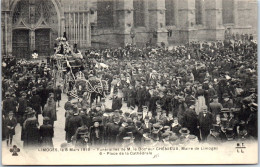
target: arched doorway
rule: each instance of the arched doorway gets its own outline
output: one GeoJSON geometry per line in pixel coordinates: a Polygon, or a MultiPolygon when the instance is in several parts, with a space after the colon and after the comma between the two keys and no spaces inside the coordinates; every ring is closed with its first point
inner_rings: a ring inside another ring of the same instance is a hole
{"type": "Polygon", "coordinates": [[[12,52],[13,56],[16,56],[18,58],[26,58],[29,54],[30,53],[29,48],[29,30],[27,29],[16,29],[14,30],[13,31],[13,42],[12,47],[13,45],[12,52]]]}
{"type": "Polygon", "coordinates": [[[30,58],[32,52],[35,50],[39,53],[39,56],[48,56],[51,54],[55,40],[58,36],[59,32],[59,25],[58,12],[54,5],[53,0],[19,0],[13,9],[12,24],[13,22],[12,45],[12,49],[13,55],[22,58],[30,58]]]}

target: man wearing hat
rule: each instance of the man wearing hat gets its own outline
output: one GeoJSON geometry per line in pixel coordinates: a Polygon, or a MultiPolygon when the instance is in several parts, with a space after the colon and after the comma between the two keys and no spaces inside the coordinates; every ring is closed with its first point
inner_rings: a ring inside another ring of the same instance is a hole
{"type": "Polygon", "coordinates": [[[149,122],[149,116],[145,116],[144,118],[144,122],[142,126],[143,132],[146,133],[150,134],[152,130],[153,125],[149,122]]]}
{"type": "Polygon", "coordinates": [[[6,99],[3,100],[3,115],[7,116],[10,111],[16,112],[16,107],[17,105],[14,99],[12,98],[11,97],[10,92],[7,91],[5,94],[6,99]]]}
{"type": "Polygon", "coordinates": [[[23,92],[22,91],[21,96],[18,100],[18,110],[17,114],[18,122],[21,123],[21,118],[23,117],[24,113],[24,112],[26,109],[28,105],[27,106],[27,101],[26,96],[27,96],[25,92],[23,92]]]}
{"type": "Polygon", "coordinates": [[[68,100],[65,104],[64,106],[65,112],[65,117],[67,117],[69,113],[69,110],[72,110],[72,106],[73,106],[71,102],[72,98],[71,96],[68,96],[68,100]]]}
{"type": "Polygon", "coordinates": [[[59,103],[58,104],[58,107],[60,107],[60,103],[62,91],[60,85],[58,85],[56,89],[54,91],[54,96],[55,102],[59,103]]]}
{"type": "Polygon", "coordinates": [[[221,126],[216,124],[213,124],[213,128],[211,130],[210,128],[210,133],[207,137],[207,142],[210,143],[217,143],[221,141],[220,134],[221,126]]]}
{"type": "Polygon", "coordinates": [[[113,122],[107,124],[106,134],[107,138],[108,145],[109,144],[115,144],[116,142],[117,135],[119,134],[119,129],[121,125],[120,120],[120,116],[117,114],[113,116],[113,122]]]}
{"type": "Polygon", "coordinates": [[[170,137],[170,133],[168,132],[166,132],[161,135],[162,139],[162,145],[165,146],[171,146],[170,142],[169,141],[170,137]]]}
{"type": "Polygon", "coordinates": [[[223,101],[222,106],[225,108],[233,108],[234,104],[233,105],[233,101],[227,93],[224,93],[223,96],[223,101]]]}
{"type": "Polygon", "coordinates": [[[209,135],[213,120],[212,114],[207,110],[207,106],[203,106],[201,111],[198,116],[198,127],[200,131],[200,139],[201,141],[205,141],[208,135],[209,135]]]}
{"type": "Polygon", "coordinates": [[[215,95],[213,97],[213,103],[212,101],[209,105],[209,110],[212,114],[213,115],[213,119],[215,119],[217,114],[219,114],[220,113],[222,108],[223,108],[222,104],[218,102],[218,97],[219,96],[215,95]]]}
{"type": "Polygon", "coordinates": [[[122,107],[122,98],[119,98],[115,93],[113,96],[112,105],[112,109],[115,110],[120,110],[122,107]]]}
{"type": "Polygon", "coordinates": [[[73,110],[73,114],[69,119],[67,123],[67,128],[65,128],[68,134],[68,138],[67,139],[68,143],[72,141],[71,140],[72,137],[75,133],[77,129],[83,125],[83,121],[81,116],[79,114],[76,107],[74,107],[73,110]]]}
{"type": "Polygon", "coordinates": [[[24,122],[23,124],[23,128],[25,133],[24,138],[24,148],[33,147],[37,147],[39,143],[39,130],[38,128],[39,124],[37,118],[35,116],[35,111],[31,109],[29,109],[29,111],[27,113],[27,118],[24,122]]]}
{"type": "Polygon", "coordinates": [[[143,140],[143,135],[142,122],[140,121],[136,121],[135,126],[136,130],[135,128],[135,131],[133,131],[133,135],[135,139],[135,143],[137,144],[141,144],[142,138],[143,140]]]}
{"type": "Polygon", "coordinates": [[[54,132],[53,127],[50,123],[50,119],[48,117],[44,117],[43,120],[43,125],[41,125],[39,131],[41,146],[46,147],[53,147],[53,143],[52,139],[54,136],[54,132]]]}
{"type": "Polygon", "coordinates": [[[17,124],[17,121],[15,117],[14,118],[14,114],[11,110],[11,112],[9,112],[7,117],[6,117],[4,121],[5,121],[5,126],[6,138],[7,146],[9,146],[9,140],[10,142],[11,147],[12,145],[13,135],[15,135],[15,128],[17,124]]]}
{"type": "Polygon", "coordinates": [[[35,87],[33,87],[32,90],[32,96],[30,98],[29,102],[29,106],[32,107],[33,111],[34,109],[36,113],[36,117],[38,120],[38,114],[41,114],[41,103],[40,105],[41,98],[37,93],[37,91],[35,87]]]}
{"type": "Polygon", "coordinates": [[[179,124],[178,117],[174,117],[173,122],[171,125],[171,131],[176,134],[179,135],[179,130],[183,127],[179,124]]]}
{"type": "Polygon", "coordinates": [[[119,130],[118,137],[117,135],[117,140],[118,144],[121,144],[123,142],[123,138],[129,134],[127,133],[132,133],[132,135],[135,130],[136,132],[136,128],[131,118],[128,118],[125,123],[122,124],[119,130]]]}
{"type": "Polygon", "coordinates": [[[102,145],[105,141],[105,130],[103,125],[101,125],[102,121],[101,118],[97,117],[94,117],[92,121],[93,125],[93,126],[90,127],[90,141],[91,145],[96,146],[102,145]]]}
{"type": "Polygon", "coordinates": [[[250,135],[257,139],[258,134],[257,131],[258,128],[257,127],[258,124],[257,121],[258,123],[257,119],[258,121],[257,117],[258,119],[257,114],[258,104],[254,103],[252,103],[248,106],[250,106],[250,114],[248,120],[247,118],[248,134],[250,135]]]}

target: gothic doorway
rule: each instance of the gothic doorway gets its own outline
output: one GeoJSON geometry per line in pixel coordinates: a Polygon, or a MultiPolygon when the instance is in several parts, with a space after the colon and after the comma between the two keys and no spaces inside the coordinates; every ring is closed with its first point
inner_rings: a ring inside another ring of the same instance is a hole
{"type": "Polygon", "coordinates": [[[45,56],[50,56],[52,53],[55,40],[58,36],[60,27],[60,23],[58,17],[58,13],[57,9],[54,4],[56,0],[19,0],[13,9],[12,13],[12,17],[13,39],[12,43],[13,45],[13,54],[19,52],[24,51],[21,58],[31,58],[31,55],[34,50],[37,50],[40,57],[45,56]],[[21,34],[18,32],[21,31],[21,34]]]}
{"type": "Polygon", "coordinates": [[[13,43],[12,47],[13,55],[17,57],[18,58],[28,58],[29,52],[29,30],[17,29],[18,30],[13,30],[13,43]]]}
{"type": "Polygon", "coordinates": [[[50,47],[51,49],[50,42],[50,29],[37,29],[35,32],[35,51],[36,49],[40,57],[41,56],[45,56],[50,54],[50,47]]]}

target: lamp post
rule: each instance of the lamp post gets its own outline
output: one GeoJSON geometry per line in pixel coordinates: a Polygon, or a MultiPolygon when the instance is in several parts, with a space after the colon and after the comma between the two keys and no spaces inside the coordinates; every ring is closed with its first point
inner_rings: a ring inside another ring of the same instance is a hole
{"type": "Polygon", "coordinates": [[[133,44],[133,39],[134,39],[136,34],[135,33],[134,29],[132,28],[130,32],[130,36],[132,40],[132,46],[133,44]]]}

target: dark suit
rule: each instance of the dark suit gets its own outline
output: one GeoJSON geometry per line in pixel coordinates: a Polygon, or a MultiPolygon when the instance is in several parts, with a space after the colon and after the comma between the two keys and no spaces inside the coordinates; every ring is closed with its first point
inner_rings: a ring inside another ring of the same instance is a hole
{"type": "Polygon", "coordinates": [[[201,135],[201,139],[202,141],[206,140],[206,139],[210,132],[211,126],[212,128],[213,119],[212,114],[208,112],[204,114],[203,112],[200,112],[198,116],[198,126],[200,127],[201,135]]]}
{"type": "Polygon", "coordinates": [[[54,133],[53,126],[49,124],[50,125],[42,125],[40,126],[40,130],[39,130],[41,142],[42,146],[49,147],[53,147],[53,143],[52,139],[54,135],[54,133]]]}
{"type": "Polygon", "coordinates": [[[106,132],[107,136],[107,140],[109,141],[106,141],[110,144],[112,144],[116,143],[116,139],[119,132],[120,124],[121,123],[116,124],[118,123],[108,123],[107,126],[107,134],[106,132]]]}
{"type": "Polygon", "coordinates": [[[77,115],[73,115],[68,121],[68,142],[72,141],[71,140],[71,137],[75,134],[77,129],[83,125],[83,122],[81,116],[77,115]]]}
{"type": "Polygon", "coordinates": [[[214,119],[215,119],[216,115],[220,113],[222,108],[223,108],[221,104],[217,102],[213,102],[209,104],[209,109],[212,114],[214,119]]]}
{"type": "Polygon", "coordinates": [[[104,143],[104,131],[105,133],[104,128],[105,127],[101,126],[97,127],[97,128],[93,126],[91,126],[90,129],[90,141],[92,145],[100,145],[104,143]]]}
{"type": "Polygon", "coordinates": [[[112,102],[112,109],[115,110],[120,110],[122,106],[122,98],[114,98],[112,102]]]}

